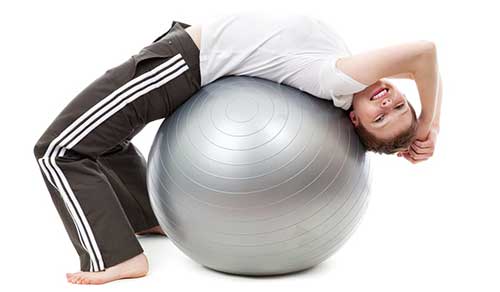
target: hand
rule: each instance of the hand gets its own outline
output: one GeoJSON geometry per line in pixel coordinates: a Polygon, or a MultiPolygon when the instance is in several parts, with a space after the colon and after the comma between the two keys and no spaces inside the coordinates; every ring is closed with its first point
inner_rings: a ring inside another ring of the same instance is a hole
{"type": "Polygon", "coordinates": [[[398,157],[402,156],[412,163],[415,164],[426,160],[432,156],[434,152],[436,142],[439,131],[439,126],[432,126],[425,139],[420,139],[416,138],[407,150],[397,153],[398,157]]]}

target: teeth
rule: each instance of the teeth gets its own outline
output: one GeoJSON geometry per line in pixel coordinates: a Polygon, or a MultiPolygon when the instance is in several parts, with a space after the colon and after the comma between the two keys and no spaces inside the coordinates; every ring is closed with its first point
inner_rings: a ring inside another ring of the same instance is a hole
{"type": "Polygon", "coordinates": [[[387,89],[384,89],[384,90],[380,92],[376,95],[372,98],[374,99],[379,99],[377,98],[381,97],[387,93],[387,89]]]}

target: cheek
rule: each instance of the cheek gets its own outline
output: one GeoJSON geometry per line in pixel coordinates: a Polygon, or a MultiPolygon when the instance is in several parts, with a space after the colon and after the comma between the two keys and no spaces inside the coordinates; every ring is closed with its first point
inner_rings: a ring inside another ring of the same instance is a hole
{"type": "Polygon", "coordinates": [[[369,103],[365,102],[361,102],[358,106],[356,110],[359,118],[361,122],[365,123],[371,120],[378,114],[377,111],[376,107],[369,103]]]}

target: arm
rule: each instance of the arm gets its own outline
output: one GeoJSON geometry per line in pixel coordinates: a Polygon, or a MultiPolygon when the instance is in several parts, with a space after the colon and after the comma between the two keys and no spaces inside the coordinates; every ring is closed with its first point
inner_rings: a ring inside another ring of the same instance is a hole
{"type": "Polygon", "coordinates": [[[440,124],[441,102],[442,104],[442,92],[443,88],[441,75],[439,74],[438,94],[437,98],[438,97],[436,108],[436,114],[434,115],[434,119],[431,126],[439,132],[440,124]]]}
{"type": "Polygon", "coordinates": [[[336,64],[339,69],[361,83],[368,84],[372,84],[385,77],[390,78],[407,78],[414,79],[417,69],[421,68],[422,59],[427,55],[435,50],[435,46],[432,42],[426,41],[416,41],[407,43],[380,48],[351,56],[339,59],[336,64]]]}
{"type": "Polygon", "coordinates": [[[413,74],[409,73],[401,73],[399,74],[393,75],[386,78],[390,78],[405,79],[410,79],[414,80],[414,78],[413,74]]]}
{"type": "Polygon", "coordinates": [[[417,131],[417,140],[426,140],[437,115],[437,120],[439,120],[438,108],[440,76],[438,69],[437,55],[435,46],[432,46],[432,49],[422,56],[421,60],[418,65],[414,74],[420,97],[422,108],[419,119],[419,127],[417,131]]]}
{"type": "Polygon", "coordinates": [[[428,135],[424,141],[419,140],[415,140],[407,151],[405,151],[398,153],[398,156],[402,156],[412,163],[417,163],[426,160],[433,155],[437,137],[439,133],[440,127],[440,118],[442,95],[442,80],[440,74],[439,75],[438,91],[437,98],[436,113],[432,122],[430,130],[428,135]]]}

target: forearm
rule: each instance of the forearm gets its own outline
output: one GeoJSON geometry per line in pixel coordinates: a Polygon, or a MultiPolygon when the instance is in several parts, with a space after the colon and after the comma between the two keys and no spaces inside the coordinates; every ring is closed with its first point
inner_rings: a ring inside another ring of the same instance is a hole
{"type": "Polygon", "coordinates": [[[442,95],[443,88],[441,74],[439,74],[438,92],[437,97],[437,103],[434,118],[431,126],[439,131],[440,125],[440,115],[441,111],[442,95]]]}
{"type": "Polygon", "coordinates": [[[432,45],[427,51],[420,56],[420,59],[417,63],[415,71],[413,73],[420,97],[421,105],[421,111],[419,119],[422,123],[424,123],[430,127],[435,120],[436,113],[439,113],[438,104],[439,74],[439,70],[437,60],[437,55],[435,47],[432,45]]]}

